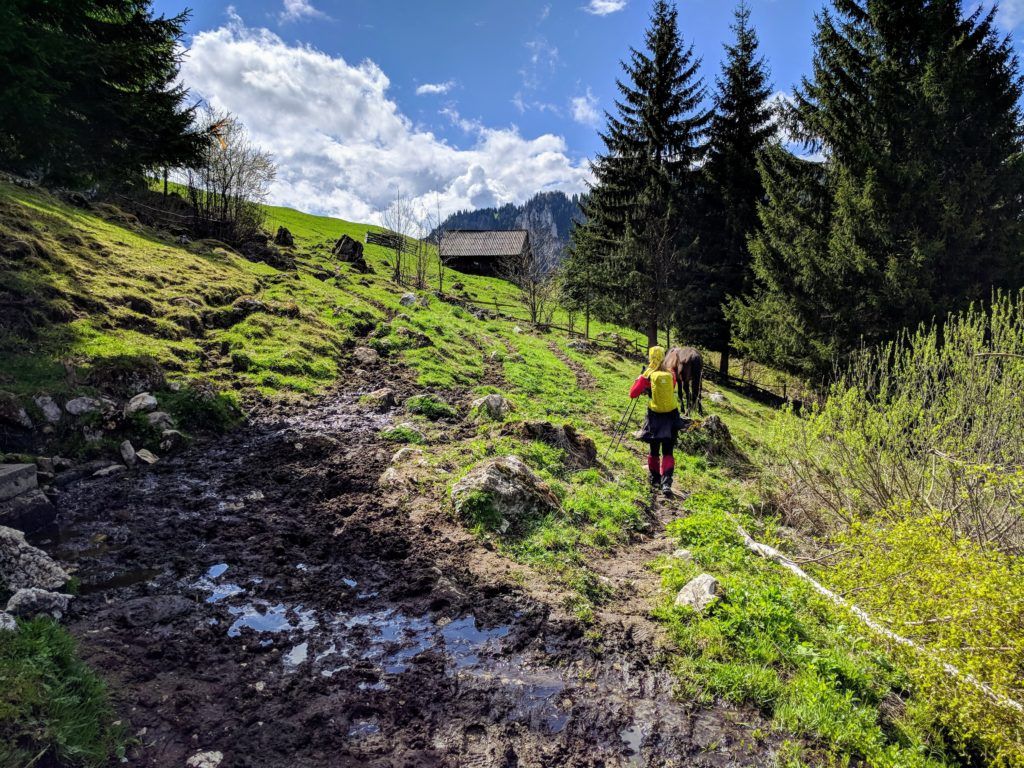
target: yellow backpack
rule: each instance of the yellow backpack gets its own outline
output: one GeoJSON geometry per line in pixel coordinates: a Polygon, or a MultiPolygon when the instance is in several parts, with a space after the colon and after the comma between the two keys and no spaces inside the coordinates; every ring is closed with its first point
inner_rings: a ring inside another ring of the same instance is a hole
{"type": "Polygon", "coordinates": [[[674,381],[671,373],[664,371],[655,371],[650,375],[651,393],[650,409],[656,413],[669,413],[677,408],[674,389],[674,381]]]}

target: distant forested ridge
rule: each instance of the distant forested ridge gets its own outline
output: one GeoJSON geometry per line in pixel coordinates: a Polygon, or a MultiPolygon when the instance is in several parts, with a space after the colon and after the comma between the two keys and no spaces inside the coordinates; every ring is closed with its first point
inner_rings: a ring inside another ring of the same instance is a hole
{"type": "MultiPolygon", "coordinates": [[[[509,203],[500,207],[483,208],[476,210],[461,210],[449,216],[440,226],[438,230],[469,229],[494,230],[527,229],[536,238],[539,233],[551,237],[557,244],[558,258],[568,243],[573,223],[582,218],[581,205],[584,196],[578,195],[569,196],[559,191],[539,193],[521,205],[509,203]]],[[[436,230],[430,238],[436,237],[436,230]]]]}

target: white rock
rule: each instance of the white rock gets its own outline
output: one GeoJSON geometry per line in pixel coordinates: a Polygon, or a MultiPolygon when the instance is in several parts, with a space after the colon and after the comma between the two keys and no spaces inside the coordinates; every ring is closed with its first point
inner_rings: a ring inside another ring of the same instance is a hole
{"type": "Polygon", "coordinates": [[[701,614],[711,605],[719,600],[722,595],[722,591],[717,579],[707,574],[701,574],[693,579],[682,588],[677,595],[674,603],[676,607],[689,607],[701,614]]]}
{"type": "Polygon", "coordinates": [[[208,751],[195,754],[188,758],[186,762],[186,768],[218,768],[224,759],[223,753],[216,751],[208,751]]]}
{"type": "Polygon", "coordinates": [[[12,632],[17,631],[17,623],[14,617],[6,612],[0,611],[0,633],[5,632],[12,632]]]}
{"type": "Polygon", "coordinates": [[[722,393],[718,392],[712,392],[709,396],[709,400],[713,403],[718,404],[722,404],[726,402],[726,397],[722,393]]]}
{"type": "Polygon", "coordinates": [[[101,401],[91,397],[83,396],[68,401],[65,406],[65,410],[70,414],[74,416],[79,416],[98,411],[102,405],[101,401]]]}
{"type": "Polygon", "coordinates": [[[130,467],[135,465],[137,458],[136,451],[129,440],[126,440],[121,443],[119,448],[120,454],[125,464],[130,467]]]}
{"type": "Polygon", "coordinates": [[[124,464],[115,464],[110,466],[100,469],[93,473],[92,477],[99,478],[109,477],[125,473],[129,470],[124,464]]]}
{"type": "Polygon", "coordinates": [[[685,562],[693,562],[693,555],[689,550],[685,549],[677,549],[672,553],[672,557],[675,559],[681,560],[685,562]]]}
{"type": "Polygon", "coordinates": [[[147,449],[138,449],[136,453],[137,458],[147,464],[156,464],[160,458],[147,449]]]}
{"type": "Polygon", "coordinates": [[[474,401],[471,405],[470,414],[471,419],[479,421],[485,419],[497,421],[502,421],[515,410],[511,402],[498,394],[491,394],[474,401]]]}
{"type": "Polygon", "coordinates": [[[63,417],[63,413],[59,405],[48,395],[36,396],[34,400],[37,406],[43,413],[45,419],[48,423],[53,424],[59,423],[63,417]]]}
{"type": "Polygon", "coordinates": [[[517,534],[532,520],[557,511],[559,504],[551,489],[519,457],[509,456],[484,461],[473,469],[453,487],[451,496],[456,513],[470,523],[487,525],[503,533],[510,531],[517,534]]]}
{"type": "Polygon", "coordinates": [[[150,412],[155,411],[158,406],[157,400],[154,396],[147,392],[142,392],[132,397],[124,407],[124,412],[125,416],[131,416],[137,413],[150,412]]]}
{"type": "Polygon", "coordinates": [[[23,533],[12,528],[0,526],[0,586],[12,590],[27,588],[57,589],[63,586],[69,579],[68,574],[46,553],[28,544],[23,533]]]}
{"type": "Polygon", "coordinates": [[[147,414],[146,419],[150,426],[161,430],[168,429],[173,429],[175,425],[172,418],[168,413],[161,411],[155,411],[147,414]]]}
{"type": "Polygon", "coordinates": [[[406,307],[413,306],[416,302],[416,295],[413,293],[406,293],[401,297],[400,302],[401,305],[406,307]]]}
{"type": "Polygon", "coordinates": [[[6,612],[20,618],[32,618],[37,616],[46,615],[59,621],[66,612],[73,596],[35,588],[24,588],[16,591],[7,603],[6,612]]]}

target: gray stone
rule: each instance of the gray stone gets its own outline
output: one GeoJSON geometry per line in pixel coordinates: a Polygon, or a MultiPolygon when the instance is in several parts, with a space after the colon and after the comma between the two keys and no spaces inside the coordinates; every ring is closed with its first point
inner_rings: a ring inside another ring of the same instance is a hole
{"type": "Polygon", "coordinates": [[[283,226],[279,226],[274,238],[274,243],[279,246],[286,247],[293,247],[295,244],[294,237],[290,231],[290,230],[283,226]]]}
{"type": "Polygon", "coordinates": [[[188,445],[188,440],[186,436],[178,430],[170,429],[166,429],[162,431],[159,446],[160,450],[167,454],[176,453],[184,449],[188,445]]]}
{"type": "Polygon", "coordinates": [[[410,307],[415,305],[417,299],[415,293],[407,293],[402,296],[400,300],[400,304],[405,307],[410,307]]]}
{"type": "Polygon", "coordinates": [[[360,347],[353,350],[353,358],[360,364],[367,366],[372,366],[378,364],[380,360],[380,355],[376,350],[366,347],[360,347]]]}
{"type": "Polygon", "coordinates": [[[156,464],[160,458],[147,449],[139,449],[136,453],[137,458],[141,461],[147,464],[156,464]]]}
{"type": "Polygon", "coordinates": [[[395,406],[396,400],[393,390],[389,388],[382,388],[365,395],[360,399],[360,404],[382,411],[387,410],[395,406]]]}
{"type": "Polygon", "coordinates": [[[341,261],[350,264],[356,270],[364,273],[368,273],[372,271],[365,260],[363,244],[347,235],[343,235],[335,243],[332,250],[332,254],[341,261]]]}
{"type": "Polygon", "coordinates": [[[559,504],[551,489],[518,457],[510,456],[487,460],[478,465],[453,487],[451,497],[456,513],[467,522],[479,524],[502,533],[521,534],[529,521],[559,510],[559,504]]]}
{"type": "Polygon", "coordinates": [[[128,467],[122,464],[115,464],[96,471],[91,476],[97,478],[102,478],[114,476],[128,472],[128,467]]]}
{"type": "Polygon", "coordinates": [[[17,590],[7,603],[6,611],[13,616],[20,618],[32,618],[45,615],[60,620],[68,609],[73,596],[49,591],[42,589],[29,588],[17,590]]]}
{"type": "Polygon", "coordinates": [[[119,447],[120,454],[125,464],[129,467],[134,466],[137,460],[136,452],[132,444],[129,440],[124,440],[119,447]]]}
{"type": "Polygon", "coordinates": [[[712,392],[709,396],[709,400],[713,403],[718,405],[726,403],[726,397],[722,393],[718,392],[712,392]]]}
{"type": "Polygon", "coordinates": [[[57,424],[63,419],[63,411],[50,395],[41,395],[34,398],[35,405],[41,410],[46,421],[51,424],[57,424]]]}
{"type": "Polygon", "coordinates": [[[0,501],[8,500],[38,487],[37,474],[38,468],[33,464],[0,464],[0,501]]]}
{"type": "Polygon", "coordinates": [[[131,416],[137,413],[148,413],[156,410],[158,403],[156,398],[148,392],[142,392],[132,397],[124,407],[124,412],[125,416],[131,416]]]}
{"type": "Polygon", "coordinates": [[[147,414],[147,422],[153,427],[159,429],[173,429],[175,425],[172,418],[168,413],[161,411],[155,411],[147,414]]]}
{"type": "Polygon", "coordinates": [[[18,628],[17,623],[14,617],[6,612],[0,611],[0,633],[7,632],[16,632],[18,628]]]}
{"type": "Polygon", "coordinates": [[[70,414],[76,417],[99,411],[102,406],[101,401],[95,398],[84,396],[69,400],[65,406],[65,410],[70,414]]]}
{"type": "Polygon", "coordinates": [[[0,502],[0,526],[5,526],[29,533],[42,529],[54,523],[57,515],[56,509],[45,494],[39,489],[35,488],[11,499],[0,502]]]}
{"type": "Polygon", "coordinates": [[[57,563],[44,552],[28,544],[22,532],[8,527],[0,527],[0,581],[6,589],[15,590],[26,588],[57,589],[67,583],[69,576],[57,563]]]}
{"type": "Polygon", "coordinates": [[[502,421],[515,410],[511,402],[498,394],[491,394],[472,402],[470,410],[470,419],[476,421],[488,420],[502,421]]]}
{"type": "Polygon", "coordinates": [[[687,562],[693,562],[694,559],[692,553],[687,549],[676,549],[672,554],[672,558],[687,562]]]}
{"type": "Polygon", "coordinates": [[[707,608],[719,600],[723,595],[719,582],[713,577],[707,574],[701,574],[690,581],[680,590],[675,599],[674,603],[675,607],[688,607],[702,614],[707,608]]]}
{"type": "Polygon", "coordinates": [[[52,458],[44,457],[36,457],[36,465],[39,473],[46,473],[52,476],[56,471],[54,461],[52,458]]]}
{"type": "Polygon", "coordinates": [[[0,392],[0,423],[7,423],[18,428],[28,430],[32,429],[33,424],[25,409],[14,395],[8,392],[0,392]]]}

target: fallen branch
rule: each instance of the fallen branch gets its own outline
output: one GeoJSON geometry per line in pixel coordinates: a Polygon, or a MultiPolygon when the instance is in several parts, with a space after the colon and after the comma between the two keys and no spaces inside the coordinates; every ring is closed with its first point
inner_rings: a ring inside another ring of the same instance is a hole
{"type": "Polygon", "coordinates": [[[872,618],[862,609],[851,603],[818,582],[788,557],[771,546],[757,542],[744,530],[737,520],[733,518],[738,532],[747,548],[758,556],[777,563],[811,585],[813,589],[833,603],[850,611],[855,615],[869,628],[886,638],[934,661],[950,676],[963,680],[998,704],[1024,714],[1024,705],[995,690],[990,686],[974,676],[937,657],[935,653],[888,629],[872,618]]]}

